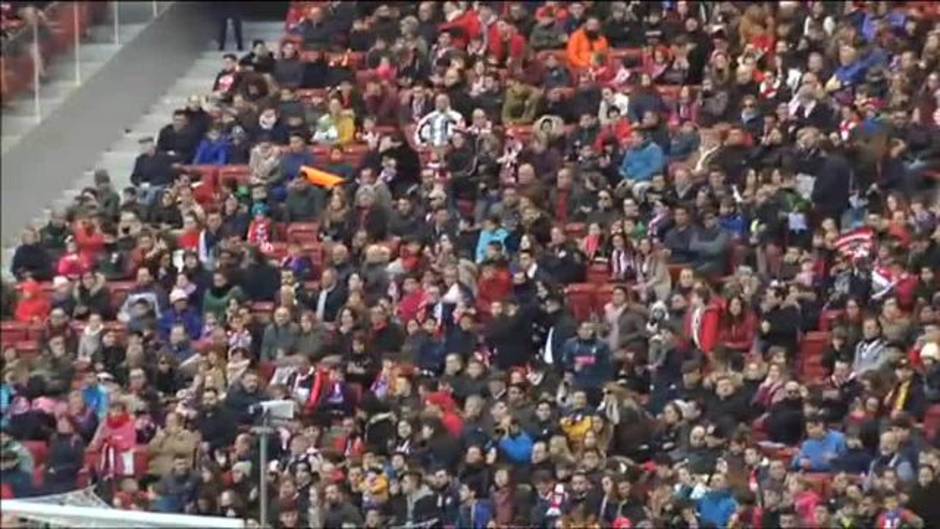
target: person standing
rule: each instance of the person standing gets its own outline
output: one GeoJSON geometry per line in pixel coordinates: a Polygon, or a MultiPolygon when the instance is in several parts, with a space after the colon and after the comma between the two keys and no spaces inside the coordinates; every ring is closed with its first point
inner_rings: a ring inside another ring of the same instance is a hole
{"type": "Polygon", "coordinates": [[[218,50],[223,51],[226,47],[228,24],[231,19],[232,23],[235,43],[238,51],[243,51],[242,24],[242,18],[240,2],[215,2],[212,7],[216,10],[216,17],[218,21],[219,27],[218,41],[219,45],[218,50]]]}

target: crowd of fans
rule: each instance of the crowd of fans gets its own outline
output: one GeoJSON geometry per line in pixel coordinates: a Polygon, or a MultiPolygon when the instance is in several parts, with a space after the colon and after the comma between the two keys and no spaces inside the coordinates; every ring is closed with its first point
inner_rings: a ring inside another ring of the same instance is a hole
{"type": "Polygon", "coordinates": [[[412,3],[318,2],[293,3],[279,50],[257,41],[244,57],[228,54],[208,96],[193,96],[156,138],[143,138],[129,187],[117,191],[106,172],[39,230],[27,229],[12,261],[16,285],[4,283],[3,420],[0,460],[6,493],[17,497],[68,491],[92,482],[117,508],[259,519],[259,480],[270,483],[269,523],[277,527],[514,527],[613,528],[940,527],[940,322],[940,202],[940,27],[936,5],[928,2],[447,2],[412,3]],[[270,436],[270,465],[260,469],[257,426],[261,401],[293,398],[300,413],[270,436]]]}

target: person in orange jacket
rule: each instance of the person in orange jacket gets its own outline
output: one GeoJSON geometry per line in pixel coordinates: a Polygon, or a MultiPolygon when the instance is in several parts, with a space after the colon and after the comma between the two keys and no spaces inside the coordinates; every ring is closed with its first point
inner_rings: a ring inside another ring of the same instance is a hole
{"type": "Polygon", "coordinates": [[[607,40],[601,33],[600,20],[595,17],[588,18],[583,26],[572,34],[568,42],[566,52],[568,63],[571,67],[579,69],[589,68],[592,64],[592,59],[596,54],[605,53],[609,50],[609,44],[607,40]]]}

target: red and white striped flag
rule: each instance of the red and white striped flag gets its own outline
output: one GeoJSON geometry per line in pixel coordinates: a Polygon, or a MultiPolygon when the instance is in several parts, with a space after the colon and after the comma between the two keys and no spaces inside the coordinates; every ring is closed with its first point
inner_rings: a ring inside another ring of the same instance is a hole
{"type": "Polygon", "coordinates": [[[876,233],[871,227],[862,227],[842,235],[835,243],[836,250],[843,256],[850,259],[855,259],[870,256],[873,252],[876,242],[876,233]]]}

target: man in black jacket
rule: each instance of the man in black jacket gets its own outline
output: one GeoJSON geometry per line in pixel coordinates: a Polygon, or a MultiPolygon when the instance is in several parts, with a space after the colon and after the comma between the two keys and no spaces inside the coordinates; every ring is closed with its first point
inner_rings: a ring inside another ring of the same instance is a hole
{"type": "Polygon", "coordinates": [[[564,308],[563,300],[557,295],[551,295],[544,301],[543,310],[536,323],[538,344],[541,344],[540,353],[543,362],[560,372],[561,368],[560,363],[563,346],[568,339],[574,336],[577,331],[577,323],[569,311],[564,308]]]}
{"type": "Polygon", "coordinates": [[[198,415],[195,422],[204,444],[208,446],[210,451],[227,447],[233,443],[237,433],[235,421],[227,407],[222,406],[219,402],[217,389],[210,387],[203,391],[201,410],[198,415]]]}
{"type": "Polygon", "coordinates": [[[141,154],[136,158],[134,167],[130,177],[131,183],[144,188],[141,201],[148,206],[156,201],[157,197],[165,187],[169,186],[173,183],[174,177],[173,160],[167,153],[157,150],[153,138],[148,136],[139,140],[141,154]]]}
{"type": "Polygon", "coordinates": [[[165,153],[175,161],[184,164],[191,163],[201,140],[200,131],[189,121],[189,115],[184,108],[173,112],[172,123],[165,126],[159,132],[157,144],[158,150],[165,153]]]}
{"type": "Polygon", "coordinates": [[[784,298],[786,294],[783,288],[772,286],[766,291],[762,307],[762,315],[759,332],[765,349],[771,346],[778,346],[786,349],[788,356],[795,355],[798,349],[798,339],[802,320],[799,305],[784,298]]]}
{"type": "Polygon", "coordinates": [[[240,425],[250,425],[260,413],[259,404],[264,400],[264,396],[260,390],[259,383],[259,377],[257,373],[253,371],[247,371],[242,376],[238,384],[228,391],[225,401],[225,405],[234,417],[236,423],[240,425]]]}
{"type": "Polygon", "coordinates": [[[340,310],[345,304],[348,294],[347,290],[344,285],[338,281],[338,275],[335,268],[327,268],[322,272],[319,289],[310,295],[310,307],[321,321],[328,323],[334,322],[340,310]]]}
{"type": "Polygon", "coordinates": [[[848,208],[852,177],[852,169],[846,158],[837,150],[828,139],[824,139],[818,142],[823,154],[818,172],[812,173],[816,178],[811,197],[818,221],[831,216],[838,224],[842,213],[848,208]]]}
{"type": "MultiPolygon", "coordinates": [[[[493,302],[492,311],[493,318],[486,330],[485,335],[488,343],[495,352],[495,363],[498,368],[505,371],[514,367],[526,365],[532,358],[531,326],[535,308],[526,306],[520,307],[517,301],[509,300],[504,303],[500,302],[493,302]]],[[[561,350],[556,353],[560,361],[561,350]]]]}

